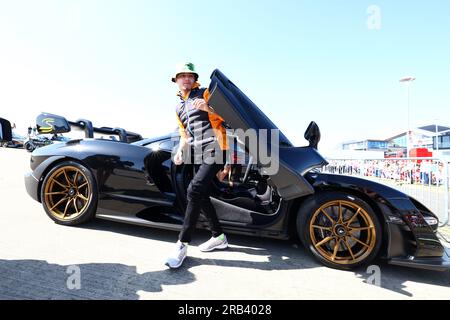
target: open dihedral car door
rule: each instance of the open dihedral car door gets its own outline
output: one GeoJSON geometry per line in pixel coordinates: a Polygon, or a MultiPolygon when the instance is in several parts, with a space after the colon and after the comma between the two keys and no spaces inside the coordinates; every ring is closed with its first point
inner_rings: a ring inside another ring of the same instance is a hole
{"type": "MultiPolygon", "coordinates": [[[[314,189],[306,180],[302,175],[306,169],[312,166],[322,164],[327,162],[312,148],[295,148],[291,143],[266,115],[234,84],[222,73],[216,69],[211,76],[211,83],[209,87],[210,96],[209,103],[214,109],[225,121],[233,130],[240,129],[245,131],[252,128],[256,134],[259,141],[265,141],[267,150],[272,162],[276,164],[277,171],[269,170],[265,170],[267,163],[261,163],[259,155],[253,155],[257,160],[258,165],[262,168],[262,173],[270,176],[270,180],[276,187],[281,197],[287,200],[314,193],[314,189]],[[275,142],[263,133],[258,132],[261,129],[265,129],[269,132],[277,129],[278,137],[275,142]]],[[[246,144],[250,142],[245,141],[246,144]]]]}

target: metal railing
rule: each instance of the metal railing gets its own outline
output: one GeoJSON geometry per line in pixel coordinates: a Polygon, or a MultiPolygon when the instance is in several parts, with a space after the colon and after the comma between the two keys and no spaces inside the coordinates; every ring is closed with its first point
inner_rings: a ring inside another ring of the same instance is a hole
{"type": "Polygon", "coordinates": [[[439,217],[440,225],[448,225],[450,213],[449,202],[449,195],[450,191],[449,186],[450,181],[449,174],[449,162],[436,158],[387,158],[385,159],[326,159],[330,163],[322,169],[323,172],[356,176],[375,181],[390,186],[403,192],[421,202],[439,217]]]}

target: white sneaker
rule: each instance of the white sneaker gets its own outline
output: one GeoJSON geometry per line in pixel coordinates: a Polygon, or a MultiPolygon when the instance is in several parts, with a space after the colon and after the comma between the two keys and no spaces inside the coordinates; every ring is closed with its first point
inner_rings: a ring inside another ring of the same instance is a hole
{"type": "Polygon", "coordinates": [[[168,267],[173,268],[179,268],[182,264],[187,255],[187,244],[181,243],[183,242],[178,241],[176,244],[176,248],[174,252],[168,257],[165,263],[168,267]]]}
{"type": "Polygon", "coordinates": [[[270,186],[268,184],[266,190],[264,194],[260,195],[257,194],[256,197],[258,197],[260,200],[262,205],[266,205],[271,203],[272,201],[272,190],[270,186]]]}
{"type": "Polygon", "coordinates": [[[227,238],[226,238],[225,234],[221,234],[220,236],[216,237],[217,238],[212,237],[207,241],[199,246],[199,250],[203,252],[208,252],[212,251],[216,249],[226,249],[228,246],[227,238]]]}

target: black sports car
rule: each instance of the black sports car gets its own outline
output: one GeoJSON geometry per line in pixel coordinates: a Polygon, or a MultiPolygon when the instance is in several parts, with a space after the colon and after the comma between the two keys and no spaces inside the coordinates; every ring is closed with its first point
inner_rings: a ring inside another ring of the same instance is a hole
{"type": "MultiPolygon", "coordinates": [[[[407,195],[389,187],[359,178],[321,173],[319,169],[328,163],[316,150],[321,134],[313,121],[304,135],[311,145],[304,147],[295,147],[280,131],[278,140],[262,139],[270,150],[278,149],[279,170],[275,173],[268,171],[264,163],[254,161],[248,144],[237,138],[232,150],[232,157],[243,160],[232,165],[232,171],[224,181],[214,180],[211,198],[225,232],[283,239],[298,237],[315,258],[327,266],[342,269],[349,269],[368,263],[377,256],[387,259],[391,264],[445,271],[450,265],[449,254],[437,238],[438,218],[420,203],[407,195]]],[[[137,134],[128,134],[124,129],[111,129],[120,135],[120,141],[96,139],[78,139],[37,149],[31,156],[31,172],[25,176],[26,188],[31,197],[42,203],[45,211],[57,224],[76,225],[98,218],[172,230],[181,230],[186,202],[186,190],[196,167],[191,165],[174,166],[170,156],[177,143],[176,134],[141,140],[137,134]]],[[[210,103],[231,128],[248,129],[278,129],[219,69],[211,74],[210,103]]],[[[69,125],[65,119],[54,116],[53,132],[67,132],[69,125]]],[[[201,215],[198,228],[208,228],[207,220],[201,215]]],[[[93,128],[81,120],[81,126],[88,127],[91,137],[93,128]]]]}

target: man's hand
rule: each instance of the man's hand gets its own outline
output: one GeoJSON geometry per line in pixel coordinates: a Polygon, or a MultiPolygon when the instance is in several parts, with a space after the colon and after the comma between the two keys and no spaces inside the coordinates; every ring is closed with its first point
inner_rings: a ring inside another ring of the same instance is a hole
{"type": "Polygon", "coordinates": [[[183,162],[183,155],[182,150],[178,150],[174,157],[174,161],[175,165],[181,165],[183,162]]]}
{"type": "Polygon", "coordinates": [[[205,100],[203,99],[195,99],[193,102],[193,107],[206,112],[210,112],[212,111],[205,100]]]}
{"type": "Polygon", "coordinates": [[[230,170],[231,170],[231,166],[230,165],[226,165],[223,170],[219,171],[216,176],[217,176],[218,179],[221,183],[227,175],[228,175],[230,170]]]}

